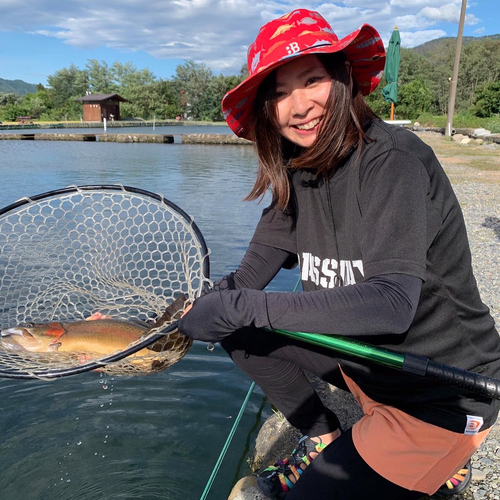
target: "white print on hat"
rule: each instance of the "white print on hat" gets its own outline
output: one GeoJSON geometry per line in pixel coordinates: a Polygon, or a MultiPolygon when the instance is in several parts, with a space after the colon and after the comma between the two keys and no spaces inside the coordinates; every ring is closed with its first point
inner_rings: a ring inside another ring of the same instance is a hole
{"type": "Polygon", "coordinates": [[[291,45],[286,46],[287,53],[290,54],[295,53],[300,51],[300,48],[297,42],[293,42],[289,44],[291,45]]]}
{"type": "Polygon", "coordinates": [[[478,434],[479,431],[483,425],[484,421],[482,417],[478,416],[473,416],[467,415],[467,422],[464,433],[466,435],[473,435],[478,434]]]}

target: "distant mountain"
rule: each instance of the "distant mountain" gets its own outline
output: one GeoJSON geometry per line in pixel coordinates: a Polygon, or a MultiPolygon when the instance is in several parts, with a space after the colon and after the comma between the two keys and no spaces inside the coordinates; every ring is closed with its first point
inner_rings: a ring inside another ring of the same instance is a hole
{"type": "MultiPolygon", "coordinates": [[[[446,49],[451,46],[455,49],[457,37],[444,37],[442,38],[434,39],[421,45],[412,48],[411,50],[417,53],[426,57],[432,54],[446,49]]],[[[494,34],[496,35],[491,35],[479,37],[464,36],[462,39],[462,46],[465,46],[472,42],[483,41],[487,39],[500,40],[500,34],[494,34]]]]}
{"type": "Polygon", "coordinates": [[[18,95],[24,95],[28,93],[32,93],[36,92],[37,88],[36,84],[27,83],[21,80],[8,80],[0,78],[0,92],[7,93],[12,93],[18,95]]]}

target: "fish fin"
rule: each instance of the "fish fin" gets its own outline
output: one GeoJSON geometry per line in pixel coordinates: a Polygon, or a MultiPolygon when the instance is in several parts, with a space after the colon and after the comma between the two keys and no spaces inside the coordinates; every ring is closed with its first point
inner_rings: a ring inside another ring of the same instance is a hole
{"type": "Polygon", "coordinates": [[[169,321],[174,320],[180,319],[185,306],[188,300],[188,298],[185,294],[181,294],[177,299],[168,306],[162,316],[156,320],[154,324],[149,329],[157,328],[165,323],[169,321]]]}
{"type": "Polygon", "coordinates": [[[107,315],[104,314],[99,311],[97,311],[90,316],[84,319],[87,321],[97,320],[108,319],[113,319],[111,316],[107,315]]]}
{"type": "Polygon", "coordinates": [[[52,342],[52,343],[48,345],[47,350],[49,352],[57,352],[59,348],[62,344],[61,342],[52,342]]]}

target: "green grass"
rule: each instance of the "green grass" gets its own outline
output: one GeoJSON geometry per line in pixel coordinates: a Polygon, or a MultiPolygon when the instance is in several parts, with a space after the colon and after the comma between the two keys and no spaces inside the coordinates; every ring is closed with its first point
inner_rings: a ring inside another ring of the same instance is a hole
{"type": "MultiPolygon", "coordinates": [[[[493,133],[500,133],[500,116],[496,115],[488,118],[480,118],[464,111],[460,113],[456,113],[453,118],[453,128],[483,128],[489,130],[493,133]]],[[[418,117],[415,121],[418,121],[422,126],[443,128],[446,126],[447,116],[443,115],[436,116],[425,113],[418,117]]]]}

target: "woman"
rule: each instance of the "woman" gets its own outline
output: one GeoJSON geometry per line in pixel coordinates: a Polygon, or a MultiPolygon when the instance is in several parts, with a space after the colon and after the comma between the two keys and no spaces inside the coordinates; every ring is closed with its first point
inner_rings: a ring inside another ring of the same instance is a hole
{"type": "Polygon", "coordinates": [[[226,95],[222,104],[228,124],[237,135],[254,140],[259,158],[257,181],[247,199],[256,199],[270,189],[273,203],[263,214],[239,269],[217,283],[211,292],[196,300],[191,311],[181,320],[179,330],[195,339],[220,343],[238,365],[261,386],[268,398],[303,435],[291,457],[261,472],[258,482],[262,491],[273,498],[416,499],[438,491],[455,495],[470,482],[470,457],[486,437],[498,414],[499,402],[378,366],[273,334],[260,328],[340,334],[400,351],[423,355],[437,361],[495,377],[500,374],[500,340],[487,307],[481,302],[471,266],[471,257],[462,213],[447,177],[430,148],[409,131],[383,123],[369,108],[362,97],[377,88],[386,59],[382,42],[376,30],[367,24],[340,41],[319,13],[300,9],[263,26],[248,55],[249,78],[226,95]],[[328,382],[352,391],[365,413],[363,418],[344,433],[335,414],[324,406],[303,371],[312,372],[328,382]],[[299,262],[304,293],[267,293],[262,290],[282,267],[290,268],[299,262]]]}

